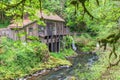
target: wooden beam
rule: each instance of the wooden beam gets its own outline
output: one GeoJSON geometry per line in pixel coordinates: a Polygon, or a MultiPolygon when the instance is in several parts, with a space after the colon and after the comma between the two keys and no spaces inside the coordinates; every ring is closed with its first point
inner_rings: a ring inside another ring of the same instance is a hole
{"type": "Polygon", "coordinates": [[[51,37],[51,50],[53,53],[53,34],[51,37]]]}
{"type": "Polygon", "coordinates": [[[49,50],[50,50],[49,47],[49,36],[47,36],[47,40],[46,44],[47,44],[49,50]]]}
{"type": "Polygon", "coordinates": [[[55,52],[57,52],[57,36],[55,36],[55,52]]]}
{"type": "MultiPolygon", "coordinates": [[[[64,49],[63,44],[62,45],[61,49],[63,50],[64,49]]],[[[61,37],[61,40],[63,40],[63,34],[61,37]]]]}
{"type": "Polygon", "coordinates": [[[25,40],[27,43],[27,29],[26,28],[24,29],[25,35],[25,40]]]}
{"type": "Polygon", "coordinates": [[[59,36],[58,45],[59,43],[58,48],[58,52],[60,52],[60,34],[59,36]]]}
{"type": "Polygon", "coordinates": [[[61,25],[62,29],[62,32],[61,30],[62,34],[63,36],[63,29],[64,31],[63,27],[64,28],[63,22],[61,22],[62,26],[61,25]]]}

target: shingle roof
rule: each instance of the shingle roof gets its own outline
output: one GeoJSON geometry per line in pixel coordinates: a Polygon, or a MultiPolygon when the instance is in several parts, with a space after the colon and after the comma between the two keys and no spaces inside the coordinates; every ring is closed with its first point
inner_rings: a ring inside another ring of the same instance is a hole
{"type": "Polygon", "coordinates": [[[47,14],[46,14],[42,12],[43,13],[38,12],[39,17],[45,19],[49,20],[60,21],[64,22],[64,18],[63,20],[61,17],[56,14],[51,13],[47,14]]]}
{"type": "MultiPolygon", "coordinates": [[[[40,12],[37,14],[39,18],[42,18],[47,20],[60,21],[64,22],[64,19],[63,19],[56,14],[51,14],[53,13],[48,14],[42,13],[42,14],[41,16],[40,12]]],[[[20,22],[16,23],[18,24],[14,23],[9,25],[8,27],[11,28],[22,28],[27,25],[32,23],[33,22],[35,21],[32,21],[27,18],[28,19],[24,19],[23,22],[24,23],[20,22]]]]}
{"type": "Polygon", "coordinates": [[[23,20],[23,22],[19,22],[18,24],[14,23],[9,25],[8,27],[11,28],[23,28],[23,26],[30,24],[32,21],[28,19],[24,19],[26,20],[23,20]]]}

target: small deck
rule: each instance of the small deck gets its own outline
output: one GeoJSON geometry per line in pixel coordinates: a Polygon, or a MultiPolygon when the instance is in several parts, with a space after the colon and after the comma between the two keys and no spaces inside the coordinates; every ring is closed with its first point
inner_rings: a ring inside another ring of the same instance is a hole
{"type": "Polygon", "coordinates": [[[61,32],[57,31],[49,31],[49,32],[46,30],[45,30],[42,32],[38,32],[38,36],[40,37],[53,36],[57,35],[55,36],[60,35],[64,35],[62,36],[67,35],[70,33],[70,32],[68,28],[64,28],[62,32],[60,31],[61,32]]]}

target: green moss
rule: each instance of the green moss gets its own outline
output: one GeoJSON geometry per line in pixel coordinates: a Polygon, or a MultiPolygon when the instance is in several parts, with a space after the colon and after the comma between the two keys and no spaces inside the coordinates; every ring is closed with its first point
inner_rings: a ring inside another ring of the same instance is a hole
{"type": "Polygon", "coordinates": [[[42,43],[34,41],[33,42],[23,43],[20,41],[13,41],[9,39],[5,38],[2,39],[0,54],[0,80],[7,80],[14,79],[25,76],[26,75],[31,74],[39,70],[44,70],[42,69],[57,67],[61,65],[71,65],[71,63],[65,59],[65,56],[70,56],[74,54],[74,51],[72,49],[61,51],[63,52],[57,53],[49,53],[48,49],[46,45],[42,43]]]}
{"type": "Polygon", "coordinates": [[[65,59],[65,57],[70,56],[76,55],[76,51],[75,53],[72,49],[64,49],[64,50],[57,53],[50,53],[51,56],[62,59],[65,59]]]}

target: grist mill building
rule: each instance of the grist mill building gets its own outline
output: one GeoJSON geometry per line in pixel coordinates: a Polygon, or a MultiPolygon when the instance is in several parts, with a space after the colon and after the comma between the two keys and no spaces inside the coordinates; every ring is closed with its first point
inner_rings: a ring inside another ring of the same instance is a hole
{"type": "Polygon", "coordinates": [[[49,15],[48,15],[44,13],[43,12],[41,17],[41,14],[38,14],[39,19],[40,18],[42,17],[44,20],[44,24],[45,22],[46,26],[38,25],[36,21],[32,21],[28,19],[29,18],[25,16],[24,20],[23,20],[22,24],[14,24],[16,23],[11,24],[6,28],[1,28],[0,31],[0,36],[5,36],[11,39],[16,40],[27,41],[29,36],[34,36],[40,39],[40,41],[47,44],[49,48],[49,51],[54,52],[58,52],[60,50],[61,42],[61,41],[63,37],[64,36],[69,34],[69,29],[65,26],[64,22],[65,23],[64,19],[63,19],[59,16],[55,14],[50,13],[49,15]],[[21,34],[24,33],[24,35],[20,36],[17,35],[20,34],[21,34]]]}

